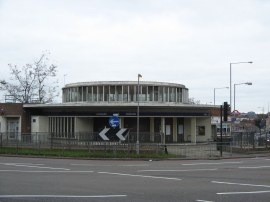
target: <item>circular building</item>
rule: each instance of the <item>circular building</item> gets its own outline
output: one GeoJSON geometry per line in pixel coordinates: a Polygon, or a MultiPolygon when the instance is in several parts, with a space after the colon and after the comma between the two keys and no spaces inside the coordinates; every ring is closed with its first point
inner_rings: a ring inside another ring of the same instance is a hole
{"type": "Polygon", "coordinates": [[[109,82],[89,82],[69,84],[63,88],[63,103],[77,102],[106,103],[111,103],[115,102],[122,103],[129,103],[140,102],[153,104],[156,103],[188,103],[188,89],[184,85],[171,83],[157,82],[136,82],[132,81],[126,82],[114,81],[109,82]]]}

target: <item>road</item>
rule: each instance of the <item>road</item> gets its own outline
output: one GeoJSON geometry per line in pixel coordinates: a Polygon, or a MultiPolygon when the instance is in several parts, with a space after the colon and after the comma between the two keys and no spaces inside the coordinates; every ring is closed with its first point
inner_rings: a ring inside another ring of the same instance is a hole
{"type": "Polygon", "coordinates": [[[4,157],[0,157],[0,202],[27,201],[54,201],[58,202],[67,201],[77,201],[81,202],[90,201],[98,202],[103,201],[126,201],[165,202],[163,201],[212,202],[224,201],[226,202],[243,201],[247,202],[262,201],[270,201],[270,158],[252,158],[217,160],[176,160],[152,161],[147,160],[143,161],[111,160],[85,160],[63,159],[32,158],[4,157]]]}

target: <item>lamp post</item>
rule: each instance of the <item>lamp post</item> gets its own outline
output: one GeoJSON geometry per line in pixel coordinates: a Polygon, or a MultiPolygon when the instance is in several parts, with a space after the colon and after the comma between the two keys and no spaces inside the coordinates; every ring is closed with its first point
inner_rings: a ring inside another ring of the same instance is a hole
{"type": "MultiPolygon", "coordinates": [[[[235,110],[235,98],[236,86],[239,85],[252,85],[252,83],[250,82],[246,82],[244,83],[240,83],[234,84],[234,112],[235,110]]],[[[234,113],[235,115],[235,112],[234,113]]]]}
{"type": "Polygon", "coordinates": [[[230,106],[232,103],[232,65],[234,64],[238,64],[247,63],[251,64],[254,62],[250,61],[248,62],[236,62],[230,63],[230,106]]]}
{"type": "Polygon", "coordinates": [[[218,88],[214,88],[214,106],[215,104],[215,90],[218,89],[228,89],[230,87],[222,87],[218,88]]]}
{"type": "Polygon", "coordinates": [[[68,74],[64,74],[64,86],[66,84],[65,79],[67,75],[68,74]]]}
{"type": "Polygon", "coordinates": [[[139,108],[140,108],[139,104],[139,100],[140,84],[140,78],[142,78],[142,75],[140,74],[138,74],[138,78],[137,91],[137,134],[136,149],[136,154],[139,154],[139,124],[140,126],[139,121],[139,108]]]}

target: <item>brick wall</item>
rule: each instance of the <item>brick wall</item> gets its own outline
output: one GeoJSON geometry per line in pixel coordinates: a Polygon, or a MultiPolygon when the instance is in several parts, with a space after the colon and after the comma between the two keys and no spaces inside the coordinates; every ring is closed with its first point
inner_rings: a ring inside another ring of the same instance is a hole
{"type": "Polygon", "coordinates": [[[21,132],[23,133],[27,133],[31,132],[31,120],[30,115],[27,111],[23,109],[23,104],[21,103],[0,103],[0,116],[7,117],[13,117],[11,116],[17,117],[21,117],[21,132]]]}

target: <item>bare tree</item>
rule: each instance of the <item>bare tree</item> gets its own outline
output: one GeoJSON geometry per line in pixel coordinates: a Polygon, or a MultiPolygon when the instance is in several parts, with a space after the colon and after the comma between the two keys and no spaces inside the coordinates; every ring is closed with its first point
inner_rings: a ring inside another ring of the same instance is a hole
{"type": "Polygon", "coordinates": [[[47,103],[52,102],[55,97],[59,95],[57,92],[57,81],[53,81],[52,77],[55,77],[56,75],[57,66],[52,64],[48,65],[49,61],[47,57],[49,53],[43,53],[39,59],[32,64],[27,64],[19,68],[15,65],[8,64],[10,68],[11,74],[11,82],[5,81],[1,81],[2,89],[6,91],[9,95],[13,96],[16,102],[25,103],[31,103],[35,102],[40,103],[47,103]]]}
{"type": "Polygon", "coordinates": [[[50,85],[46,85],[46,80],[50,77],[55,77],[56,75],[57,66],[56,66],[52,64],[48,66],[47,63],[48,60],[47,55],[43,54],[39,60],[34,63],[34,70],[36,78],[37,84],[36,82],[37,88],[37,92],[38,102],[48,103],[53,101],[53,99],[54,95],[57,90],[57,82],[52,83],[52,81],[49,82],[51,82],[50,85]]]}
{"type": "Polygon", "coordinates": [[[192,97],[190,98],[189,99],[189,104],[200,104],[200,100],[194,100],[196,99],[192,97]]]}

